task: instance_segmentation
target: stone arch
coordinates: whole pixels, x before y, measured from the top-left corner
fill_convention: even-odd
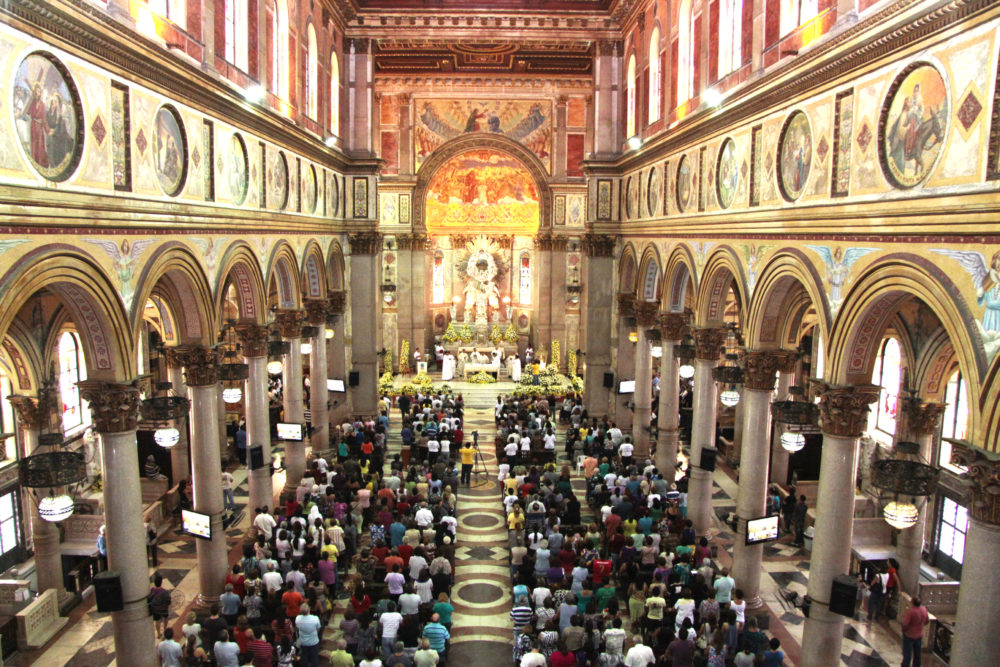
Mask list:
[[[630,241],[623,249],[619,260],[618,281],[617,292],[620,294],[636,294],[637,290],[638,268],[635,248]]]
[[[276,284],[278,300],[277,305],[282,308],[297,308],[301,306],[301,292],[299,288],[300,282],[297,262],[293,248],[285,241],[279,241],[272,250],[266,276],[267,292],[270,296],[272,282]]]
[[[670,312],[682,312],[685,308],[689,293],[697,295],[698,285],[694,258],[689,248],[683,244],[679,244],[673,249],[668,258],[662,273],[663,285],[660,292],[661,296],[661,309]]]
[[[795,347],[791,337],[798,328],[809,306],[815,308],[821,341],[828,341],[831,323],[829,306],[821,277],[806,255],[795,249],[786,248],[774,254],[762,270],[747,310],[747,319],[745,324],[747,345],[752,349]]]
[[[7,330],[5,335],[0,343],[0,362],[12,384],[16,388],[15,393],[35,393],[41,386],[40,378],[46,374],[44,365],[37,345],[33,340],[31,333],[25,323],[19,319],[15,319]]]
[[[132,352],[133,344],[131,329],[120,298],[115,288],[97,262],[74,246],[63,244],[51,244],[36,249],[18,260],[0,279],[0,334],[6,334],[21,308],[40,291],[46,289],[58,297],[61,303],[71,314],[81,341],[89,379],[114,381],[130,381],[135,377],[136,367]]]
[[[912,388],[916,390],[919,397],[924,400],[939,401],[943,400],[948,379],[956,366],[955,349],[945,331],[939,330],[924,346],[917,356],[917,360],[912,368],[910,379]]]
[[[696,314],[696,321],[699,326],[710,326],[722,324],[728,290],[732,287],[742,307],[740,311],[745,313],[746,299],[746,281],[742,266],[735,251],[727,246],[720,246],[708,259],[704,268],[698,294]]]
[[[300,270],[302,295],[314,298],[321,298],[325,296],[329,288],[329,275],[319,244],[314,240],[310,240],[305,249],[302,264]]]
[[[658,302],[660,298],[661,264],[658,250],[655,244],[648,244],[644,250],[639,266],[637,287],[638,289],[637,298],[644,301]]]
[[[417,175],[417,181],[413,193],[412,224],[414,231],[426,231],[425,206],[428,187],[439,168],[452,158],[462,153],[479,149],[490,149],[502,152],[519,161],[529,173],[534,181],[539,195],[539,233],[552,231],[552,194],[548,183],[549,175],[545,167],[536,155],[520,143],[496,133],[482,132],[469,132],[461,135],[440,145],[421,165]]]
[[[874,361],[885,332],[897,316],[900,306],[909,299],[915,299],[923,303],[937,318],[954,348],[956,358],[972,396],[978,396],[986,366],[985,353],[975,318],[963,300],[953,298],[959,291],[948,276],[928,260],[908,253],[896,253],[884,257],[874,263],[855,282],[841,307],[832,331],[828,353],[828,377],[836,384],[870,384]],[[980,404],[970,400],[970,432],[975,438],[982,427]]]
[[[328,256],[327,264],[329,272],[330,288],[333,291],[340,291],[345,289],[346,279],[344,255],[342,245],[336,240],[331,246]]]
[[[978,439],[975,443],[992,452],[1000,452],[1000,353],[993,360],[982,384],[983,388],[981,394],[973,392],[971,386],[969,389],[970,407],[974,405],[981,411],[981,419],[984,426],[977,433]],[[973,400],[978,395],[980,399],[978,402]]]
[[[134,333],[138,331],[146,301],[155,295],[157,309],[169,311],[170,321],[174,326],[178,343],[211,344],[214,338],[213,327],[215,320],[214,303],[210,286],[198,260],[185,245],[177,242],[169,242],[159,247],[144,266],[137,282],[136,297],[133,301],[130,316]]]
[[[223,304],[226,298],[227,287],[230,283],[234,286],[240,319],[262,323],[267,319],[265,290],[258,260],[250,246],[243,242],[236,242],[230,246],[222,258],[216,283],[218,288],[215,298],[216,317],[222,319],[224,311]]]

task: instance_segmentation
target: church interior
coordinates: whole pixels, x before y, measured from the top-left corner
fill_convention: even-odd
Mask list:
[[[319,643],[289,614],[302,664],[434,664],[510,665],[733,664],[754,627],[784,658],[762,644],[753,663],[810,666],[905,664],[982,667],[1000,655],[1000,287],[1000,3],[981,0],[13,0],[0,6],[0,261],[0,664],[141,667],[173,663],[162,625],[184,646],[192,617],[204,628],[240,566],[238,590],[277,537],[256,520],[264,507],[280,517],[317,516],[341,540],[340,495],[360,518],[346,546],[332,546],[336,584],[321,579]],[[373,589],[370,654],[351,631],[369,552],[409,501],[409,476],[439,481],[449,456],[419,414],[425,404],[465,433],[451,442],[451,459],[462,468],[475,431],[474,481],[452,486],[454,518],[427,547],[448,563],[446,650],[427,608],[416,614],[432,648],[392,643],[391,610]],[[538,488],[548,488],[549,524],[571,559],[551,590],[565,607],[578,560],[579,624],[554,607],[560,648],[548,647],[544,596],[520,628],[521,550],[531,541],[528,589],[546,588],[547,548],[530,539]],[[685,529],[709,548],[701,597],[717,597],[711,632],[681,624],[690,570],[652,575],[654,561],[687,562]],[[676,529],[658,531],[647,561],[635,519],[661,516],[684,509]],[[553,478],[540,482],[531,448],[504,450],[523,428]],[[530,525],[509,531],[508,485],[521,497]],[[605,599],[598,569],[611,545],[616,589]],[[670,579],[676,626],[653,604]],[[271,665],[272,655],[229,663],[223,646],[211,665]],[[243,641],[281,644],[253,622]],[[625,515],[625,549],[606,519]],[[157,606],[155,576],[163,578],[170,610]],[[746,608],[717,585],[729,574]],[[604,605],[584,613],[590,586]],[[192,634],[210,655],[218,638]],[[381,555],[374,584],[390,576]],[[912,608],[927,611],[914,634]]]

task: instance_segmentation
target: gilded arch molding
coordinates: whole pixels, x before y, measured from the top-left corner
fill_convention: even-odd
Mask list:
[[[783,249],[774,255],[763,268],[748,307],[745,326],[747,343],[754,349],[788,345],[789,314],[795,301],[804,297],[811,303],[817,314],[820,338],[826,342],[829,338],[831,319],[829,305],[821,278],[814,265],[805,254],[795,249]],[[802,312],[798,311],[800,321]]]
[[[688,295],[696,295],[698,288],[698,277],[695,268],[695,261],[690,249],[685,244],[679,244],[673,250],[668,257],[662,274],[663,284],[661,291],[661,307],[664,311],[673,312],[680,312],[684,310]]]
[[[236,294],[240,319],[262,323],[267,319],[265,291],[259,262],[252,249],[245,242],[237,242],[230,246],[220,263],[215,300],[217,317],[221,318],[224,312],[223,303],[226,297],[225,293],[227,284],[232,283]]]
[[[157,248],[143,267],[137,282],[136,296],[133,300],[130,315],[133,331],[138,331],[146,301],[155,294],[165,301],[177,325],[177,332],[183,342],[207,344],[213,340],[213,324],[215,320],[214,303],[210,286],[198,260],[185,245],[177,242],[169,242]]]
[[[734,250],[727,246],[720,246],[709,258],[703,271],[696,306],[696,321],[699,326],[708,326],[722,323],[725,310],[726,295],[731,285],[743,309],[742,317],[745,321],[747,298],[746,282],[743,269]]]

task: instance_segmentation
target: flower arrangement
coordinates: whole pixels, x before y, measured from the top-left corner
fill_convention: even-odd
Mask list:
[[[388,370],[380,376],[378,383],[378,390],[381,395],[389,395],[394,393],[394,376],[390,369]]]
[[[584,379],[578,376],[573,376],[570,381],[573,389],[575,393],[582,395],[584,390]]]
[[[516,344],[518,341],[518,335],[513,323],[511,322],[506,329],[503,335],[503,340],[508,343],[512,344]]]
[[[460,341],[461,337],[454,323],[455,322],[450,322],[446,330],[442,336],[442,340],[447,343],[454,343]]]
[[[433,383],[432,379],[426,372],[422,372],[415,375],[413,379],[411,380],[412,384],[421,389],[429,390]]]
[[[499,344],[503,339],[503,334],[497,324],[493,324],[489,337],[490,341],[495,344]]]
[[[475,384],[491,384],[496,382],[495,378],[490,374],[484,371],[480,371],[468,379],[468,382]]]
[[[469,343],[473,340],[475,333],[473,327],[469,324],[465,324],[461,326],[459,333],[460,340],[465,343]]]
[[[399,369],[399,373],[405,375],[410,373],[409,356],[410,358],[410,345],[409,341],[404,339],[401,343],[400,352]]]
[[[551,343],[551,360],[548,367],[558,371],[561,355],[560,342],[554,339]]]
[[[392,352],[389,350],[387,350],[384,356],[383,364],[384,363],[383,368],[384,372],[392,372],[393,368],[393,361]]]
[[[571,350],[568,352],[567,367],[567,375],[572,379],[577,377],[577,372],[578,360],[577,355],[575,350]]]

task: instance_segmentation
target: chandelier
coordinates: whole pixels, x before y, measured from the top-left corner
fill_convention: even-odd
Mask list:
[[[722,390],[719,396],[720,402],[727,407],[734,407],[739,403],[740,397],[738,386],[744,382],[744,372],[739,363],[740,359],[739,353],[742,346],[742,340],[735,324],[729,324],[727,333],[725,363],[712,369],[712,377],[720,386]]]
[[[804,433],[816,431],[819,415],[819,409],[816,404],[803,400],[794,400],[803,395],[803,388],[793,385],[789,390],[790,399],[783,401],[776,401],[771,404],[771,412],[775,421],[784,424],[784,430],[780,437],[780,443],[785,450],[791,453],[797,452],[804,448],[806,441]]]
[[[237,361],[239,346],[234,337],[235,331],[234,321],[230,321],[224,327],[220,342],[224,345],[223,362],[219,367],[218,376],[223,387],[222,398],[228,404],[234,404],[240,402],[243,396],[242,383],[249,377],[249,368],[247,364]]]
[[[694,338],[690,334],[686,334],[680,343],[674,346],[674,355],[679,364],[678,373],[681,378],[685,379],[689,379],[694,376],[695,370],[692,363],[696,356],[696,350]]]
[[[169,394],[173,384],[166,382],[156,383],[156,389],[160,394],[143,400],[140,404],[140,413],[143,420],[155,423],[154,440],[159,446],[169,449],[177,445],[180,439],[180,432],[176,426],[179,421],[188,415],[190,404],[189,399]]]
[[[50,451],[33,454],[22,459],[19,463],[19,477],[21,486],[31,489],[37,503],[40,517],[45,521],[56,522],[64,520],[73,514],[75,504],[72,496],[65,493],[57,493],[57,489],[78,484],[86,478],[86,466],[83,454],[79,452],[55,449]],[[61,433],[50,433],[39,436],[39,449],[46,447],[58,448],[64,445]],[[39,498],[39,490],[48,488],[48,494]]]
[[[872,485],[891,498],[883,510],[883,515],[887,523],[900,530],[914,526],[919,518],[919,506],[935,491],[938,477],[938,470],[924,462],[920,456],[920,445],[914,442],[902,441],[896,443],[892,457],[874,462],[871,467],[872,471]]]
[[[278,375],[282,373],[284,356],[290,353],[290,343],[282,340],[276,326],[272,323],[271,330],[271,335],[268,344],[268,360],[266,366],[266,370],[269,375]]]
[[[301,334],[303,341],[300,345],[300,352],[304,355],[308,355],[312,353],[313,349],[313,345],[309,340],[318,336],[319,331],[317,326],[303,326]]]

